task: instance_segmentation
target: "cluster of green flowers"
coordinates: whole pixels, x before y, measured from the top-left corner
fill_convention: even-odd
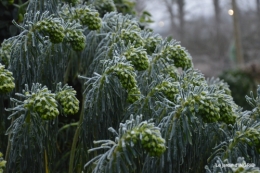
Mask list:
[[[160,92],[161,92],[165,95],[168,100],[173,101],[174,101],[176,94],[179,94],[180,91],[179,90],[180,85],[179,82],[175,82],[163,81],[161,84],[157,85],[155,89]]]
[[[149,62],[147,54],[145,50],[144,49],[140,49],[136,48],[133,46],[131,46],[124,54],[125,58],[132,63],[136,70],[141,71],[147,69],[149,66]]]
[[[165,78],[170,77],[175,81],[178,81],[179,76],[180,76],[178,71],[176,67],[173,65],[168,65],[167,67],[161,70],[162,74],[164,74]]]
[[[82,51],[85,47],[85,36],[82,31],[78,29],[74,29],[68,28],[67,30],[66,28],[65,34],[66,32],[66,36],[65,38],[66,42],[70,43],[72,47],[73,50],[78,51]]]
[[[5,69],[5,65],[4,67],[1,63],[0,66],[0,94],[3,93],[8,93],[12,91],[15,87],[14,79],[12,75],[12,72],[8,71],[10,70]]]
[[[1,45],[0,52],[0,63],[1,63],[8,67],[11,56],[11,50],[12,44],[8,42],[5,40],[4,40]]]
[[[120,63],[118,64],[113,66],[106,71],[106,74],[114,73],[119,79],[122,86],[124,88],[127,90],[129,98],[128,97],[128,101],[134,102],[135,101],[138,99],[139,99],[140,92],[138,86],[137,87],[137,82],[135,78],[134,68],[130,66],[125,64]]]
[[[62,87],[58,93],[56,93],[56,98],[61,105],[64,113],[67,114],[74,114],[78,112],[79,110],[79,101],[76,97],[76,92],[71,86],[65,85],[63,88]]]
[[[133,142],[134,145],[141,144],[141,145],[146,152],[149,153],[150,156],[154,156],[158,157],[162,155],[166,149],[165,145],[165,141],[161,136],[160,130],[158,128],[154,127],[154,124],[150,123],[143,123],[143,124],[132,129],[126,132],[124,136],[124,139],[126,143],[130,144]]]
[[[6,165],[6,161],[3,159],[3,155],[0,151],[0,173],[3,173],[3,169],[4,169]]]
[[[220,109],[220,112],[219,112],[221,116],[219,120],[226,123],[227,124],[234,124],[237,118],[237,116],[233,110],[233,109],[232,105],[227,102],[223,97],[220,97],[223,95],[219,94],[214,95],[218,98],[218,105]],[[234,104],[233,106],[235,106]]]
[[[219,93],[210,93],[206,91],[203,91],[197,94],[194,94],[191,96],[186,100],[185,100],[183,105],[189,107],[189,111],[195,115],[200,116],[205,123],[210,123],[219,121],[223,122],[227,124],[234,124],[236,120],[237,117],[234,112],[233,107],[229,104],[227,99],[225,99],[224,95]]]
[[[95,8],[97,9],[101,16],[104,16],[104,14],[114,11],[116,11],[116,8],[113,0],[96,0],[95,3]]]
[[[140,33],[134,30],[129,31],[125,29],[122,29],[121,31],[120,38],[125,41],[125,44],[128,45],[129,43],[135,47],[135,48],[142,47],[144,46],[144,42],[142,37],[141,37]]]
[[[199,94],[194,94],[192,98],[191,96],[185,103],[187,105],[189,105],[189,110],[196,115],[198,115],[202,118],[203,122],[207,123],[216,122],[220,119],[220,109],[217,105],[216,100],[211,97],[207,92],[203,91]]]
[[[35,92],[25,92],[25,96],[28,98],[25,100],[24,101],[24,107],[27,109],[33,110],[35,112],[43,119],[46,120],[52,119],[58,116],[59,114],[57,101],[55,99],[55,94],[51,92],[48,88],[44,86],[44,87],[37,89],[37,91]]]
[[[244,143],[244,142],[249,143],[247,144],[251,146],[255,146],[255,147],[258,153],[260,153],[260,133],[259,129],[258,129],[251,127],[247,129],[243,132],[239,131],[236,132],[236,137],[241,141]]]
[[[129,91],[128,92],[127,101],[130,103],[134,103],[136,101],[140,98],[141,93],[139,89],[140,88],[135,87],[133,88]]]
[[[64,29],[60,22],[54,19],[50,18],[49,19],[45,19],[40,21],[36,23],[35,28],[36,29],[44,34],[49,36],[51,42],[55,44],[60,43],[62,42],[65,36],[64,31]]]
[[[188,68],[192,67],[192,63],[191,59],[187,53],[186,52],[184,48],[179,45],[168,45],[162,50],[161,55],[161,56],[166,57],[172,60],[174,60],[174,64],[176,67],[180,67],[184,69],[188,69]]]
[[[151,55],[153,53],[154,53],[155,50],[158,44],[158,43],[162,41],[162,38],[160,37],[149,37],[144,40],[145,42],[144,48],[146,49],[148,54]]]
[[[82,24],[80,25],[84,25],[88,26],[88,29],[91,30],[96,30],[100,29],[100,28],[102,24],[101,17],[100,19],[99,14],[96,10],[88,8],[87,6],[80,6],[82,7],[78,8],[75,9],[73,14],[76,14],[71,18],[78,20]]]

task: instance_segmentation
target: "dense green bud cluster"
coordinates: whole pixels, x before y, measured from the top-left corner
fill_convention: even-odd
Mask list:
[[[246,142],[251,146],[255,146],[256,149],[259,154],[260,152],[260,134],[259,129],[256,129],[251,127],[249,128],[244,132],[242,132],[243,134],[239,131],[236,132],[236,135],[240,137],[239,138],[242,142]]]
[[[148,55],[149,54],[155,53],[154,52],[156,48],[158,43],[162,41],[162,38],[160,37],[149,37],[144,40],[144,45],[145,43],[144,47],[147,51]]]
[[[195,115],[199,116],[202,118],[203,122],[208,123],[217,122],[220,118],[220,110],[213,98],[207,93],[207,92],[203,91],[199,94],[194,94],[192,98],[188,99],[185,104],[189,105],[189,108],[190,112],[195,113]]]
[[[99,18],[99,14],[96,10],[85,7],[81,8],[79,8],[75,9],[75,14],[74,18],[79,20],[82,25],[84,25],[88,26],[88,29],[91,30],[96,30],[100,29],[102,23],[100,16]]]
[[[236,116],[232,106],[228,102],[228,100],[224,99],[225,95],[224,94],[216,93],[212,94],[207,92],[208,91],[202,91],[202,92],[198,94],[194,94],[185,101],[183,105],[189,107],[189,111],[197,116],[200,116],[205,123],[210,123],[219,121],[223,122],[227,124],[234,124],[236,120],[237,116]]]
[[[60,91],[56,94],[56,98],[61,105],[65,114],[74,114],[78,112],[79,110],[79,101],[76,97],[76,92],[73,88],[66,85],[65,85],[61,91]]]
[[[166,149],[165,145],[165,141],[161,136],[160,130],[157,128],[152,124],[149,124],[145,123],[141,126],[138,126],[127,132],[124,139],[127,143],[129,143],[133,142],[135,144],[133,145],[141,144],[141,145],[146,152],[149,153],[150,156],[154,156],[158,157],[162,155]]]
[[[85,47],[85,36],[81,30],[77,29],[68,29],[64,32],[66,32],[66,36],[65,38],[66,42],[70,43],[72,47],[73,50],[78,51],[82,51]]]
[[[191,59],[188,54],[187,54],[185,49],[179,45],[168,45],[162,50],[161,55],[170,59],[174,60],[174,64],[176,67],[180,67],[184,69],[187,69],[192,67],[192,63]]]
[[[135,78],[134,68],[131,66],[124,64],[120,63],[118,64],[113,66],[106,71],[106,74],[108,74],[112,73],[116,75],[118,77],[123,88],[127,90],[128,94],[128,96],[127,101],[131,103],[132,103],[139,99],[140,97],[140,91],[137,85],[137,82]]]
[[[177,68],[173,65],[170,65],[166,68],[162,69],[162,73],[167,77],[172,77],[170,78],[174,79],[174,81],[178,81],[179,73]]]
[[[126,45],[130,43],[131,44],[136,48],[141,47],[145,46],[144,45],[144,42],[142,37],[141,37],[140,33],[134,30],[128,31],[124,29],[121,30],[120,38],[125,41],[125,43]]]
[[[65,35],[64,33],[64,29],[60,22],[50,19],[45,19],[36,23],[36,29],[37,29],[44,34],[49,36],[51,42],[55,44],[60,43],[63,41]]]
[[[6,161],[3,159],[3,155],[0,151],[0,173],[3,173],[3,169],[4,169],[6,165]]]
[[[8,42],[6,40],[2,42],[0,50],[0,63],[1,63],[7,67],[8,67],[10,61],[11,55],[11,50],[12,44]]]
[[[131,89],[128,93],[127,100],[129,103],[133,103],[138,100],[139,100],[141,93],[139,89],[140,88],[135,87]]]
[[[25,92],[25,96],[28,98],[25,100],[24,101],[24,108],[31,110],[37,113],[42,119],[47,120],[52,119],[59,115],[58,107],[57,102],[55,99],[55,94],[51,93],[51,91],[46,88],[48,87],[44,87],[39,89],[35,92]]]
[[[143,49],[138,49],[133,46],[132,46],[124,53],[124,57],[125,56],[127,60],[131,62],[135,68],[135,69],[139,71],[146,70],[149,66],[149,62],[147,54],[145,50]]]
[[[107,72],[107,73],[114,72],[119,79],[121,84],[126,90],[130,91],[132,88],[137,87],[137,82],[135,78],[134,68],[128,65],[122,64],[120,63],[116,65],[111,67]]]
[[[116,11],[116,8],[113,0],[96,0],[95,3],[95,7],[101,15],[102,16],[104,16],[104,14],[114,11]]]
[[[14,79],[12,75],[12,72],[8,71],[10,70],[5,69],[5,65],[4,67],[1,63],[0,66],[0,94],[3,93],[8,93],[12,91],[15,87]]]
[[[218,105],[220,109],[220,114],[221,116],[219,120],[226,123],[227,124],[234,124],[236,122],[237,116],[235,114],[231,105],[227,103],[228,102],[221,98],[218,98]],[[219,97],[219,95],[216,96]]]
[[[161,92],[165,95],[168,100],[173,101],[174,101],[174,99],[177,93],[178,95],[180,91],[179,90],[179,86],[180,88],[179,82],[175,82],[163,81],[162,83],[157,86],[156,85],[156,90]]]

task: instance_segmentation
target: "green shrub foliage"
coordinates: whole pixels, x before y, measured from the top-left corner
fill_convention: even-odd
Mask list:
[[[22,23],[18,25],[14,22],[20,31],[19,35],[7,39],[2,43],[0,51],[0,62],[6,66],[0,65],[0,130],[6,131],[6,135],[0,133],[0,147],[1,151],[6,152],[4,162],[1,156],[0,164],[5,166],[4,171],[10,173],[27,172],[32,173],[36,172],[41,173],[53,172],[62,173],[87,172],[106,173],[114,172],[149,173],[175,173],[228,172],[259,171],[260,125],[260,85],[256,94],[251,93],[246,96],[247,102],[252,106],[248,111],[244,110],[234,102],[228,84],[219,79],[206,79],[200,71],[193,68],[191,54],[175,39],[163,38],[149,29],[145,29],[133,15],[133,3],[126,0],[107,0],[69,1],[61,2],[57,0],[44,1],[40,0],[30,0],[28,4],[27,10]],[[256,168],[234,167],[220,169],[215,167],[215,163],[254,163]]]

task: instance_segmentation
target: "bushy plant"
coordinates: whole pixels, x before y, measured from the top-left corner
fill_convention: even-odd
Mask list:
[[[11,173],[26,172],[37,172],[41,173],[52,172],[62,173],[87,172],[107,173],[112,172],[155,173],[188,172],[197,173],[215,171],[214,164],[218,161],[232,163],[236,162],[238,157],[243,157],[246,163],[252,162],[258,167],[260,163],[259,158],[260,124],[259,120],[260,85],[256,97],[252,94],[246,98],[253,107],[252,110],[244,111],[234,102],[227,84],[218,79],[206,79],[200,71],[193,68],[191,56],[186,49],[182,47],[178,41],[171,39],[164,39],[150,30],[140,27],[140,23],[132,16],[109,11],[113,8],[98,3],[106,3],[100,0],[83,2],[73,1],[69,4],[55,0],[46,1],[40,0],[30,0],[22,25],[15,24],[20,30],[20,34],[5,41],[1,48],[1,59],[5,65],[0,68],[0,80],[1,95],[0,100],[1,126],[7,136],[0,134],[1,141],[7,141],[0,145],[0,150],[6,152],[5,156],[6,164],[5,172]],[[115,7],[119,6],[115,1]]]

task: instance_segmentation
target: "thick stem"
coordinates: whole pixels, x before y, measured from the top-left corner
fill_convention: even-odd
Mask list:
[[[69,173],[73,173],[74,164],[74,160],[76,149],[77,144],[79,135],[80,133],[81,127],[82,121],[83,123],[84,109],[84,104],[85,100],[83,96],[82,103],[82,107],[80,117],[77,128],[75,132],[75,135],[74,136],[72,145],[70,154],[69,167]]]
[[[7,149],[5,155],[5,159],[7,162],[8,165],[9,156],[11,147],[11,143],[10,138],[11,138],[11,134],[9,134],[8,137],[8,142]],[[7,167],[4,171],[4,173],[7,173],[8,172],[8,168],[10,167]],[[14,117],[12,117],[11,125],[13,123],[14,119]]]

